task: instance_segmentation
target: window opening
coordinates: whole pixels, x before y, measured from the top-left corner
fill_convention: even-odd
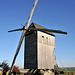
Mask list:
[[[44,38],[44,36],[41,37]]]
[[[45,38],[48,39],[48,37]]]

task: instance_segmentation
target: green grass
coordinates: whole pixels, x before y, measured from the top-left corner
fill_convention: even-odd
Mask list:
[[[70,74],[59,74],[62,75],[72,75]]]
[[[65,75],[65,74],[59,74],[61,75]],[[66,75],[69,75],[67,73]]]
[[[59,74],[62,75],[75,75],[75,74]]]
[[[20,69],[20,71],[28,71],[30,69]]]
[[[75,71],[75,69],[59,69],[59,71]]]

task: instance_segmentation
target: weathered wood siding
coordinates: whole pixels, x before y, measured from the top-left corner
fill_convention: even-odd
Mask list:
[[[24,60],[24,68],[27,69],[33,69],[37,68],[37,34],[35,33],[34,33],[27,35],[25,38],[25,47]]]
[[[37,62],[38,66],[38,69],[53,69],[54,67],[55,61],[53,53],[53,51],[55,47],[55,37],[39,31],[37,31],[37,52],[38,64]]]
[[[24,68],[27,69],[53,69],[54,67],[55,62],[56,60],[54,58],[53,51],[55,47],[55,37],[50,35],[43,32],[37,31],[35,34],[35,32],[30,34],[25,37],[25,46],[24,61]]]

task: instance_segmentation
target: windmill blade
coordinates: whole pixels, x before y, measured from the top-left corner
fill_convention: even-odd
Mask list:
[[[47,29],[43,29],[33,28],[29,28],[29,30],[36,31],[43,31],[52,32],[56,33],[67,34],[67,32],[62,32],[64,31],[59,30]]]
[[[11,72],[14,64],[17,56],[19,52],[23,39],[26,32],[25,30],[24,30],[21,36],[17,49],[12,63],[10,70],[9,75],[11,75]],[[28,29],[29,24],[33,13],[36,5],[38,1],[39,0],[35,0],[35,2],[32,9],[29,17],[27,21],[25,29]]]
[[[9,32],[20,31],[25,30],[27,29],[19,28],[21,29],[17,29],[8,31]]]

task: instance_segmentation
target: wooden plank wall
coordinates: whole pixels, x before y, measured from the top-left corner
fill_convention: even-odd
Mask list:
[[[25,37],[25,47],[24,60],[24,68],[27,69],[36,69],[37,67],[37,37],[36,33],[33,33]]]
[[[38,45],[37,48],[38,62],[38,69],[53,69],[54,67],[55,61],[53,53],[53,51],[55,47],[55,37],[39,31],[37,33],[37,41]]]

